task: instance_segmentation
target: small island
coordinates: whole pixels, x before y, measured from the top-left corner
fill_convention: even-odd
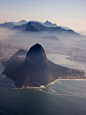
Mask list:
[[[21,49],[16,53],[8,60],[2,63],[6,66],[6,67],[4,71],[3,70],[3,74],[4,74],[8,77],[14,80],[16,87],[20,87],[21,88],[31,86],[40,87],[42,85],[47,85],[54,81],[54,80],[59,79],[82,79],[86,78],[85,76],[85,72],[83,70],[73,69],[65,67],[55,64],[52,62],[48,60],[47,59],[46,54],[43,47],[39,44],[38,43],[34,45],[28,50],[30,51],[26,52],[25,50]]]

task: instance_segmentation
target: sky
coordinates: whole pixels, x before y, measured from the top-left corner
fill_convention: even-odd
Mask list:
[[[86,0],[0,0],[0,23],[9,22],[13,21],[16,22],[20,21],[21,20],[28,20],[26,21],[32,20],[44,22],[47,20],[57,24],[59,26],[69,27],[70,28],[78,32],[79,31],[86,31]]]

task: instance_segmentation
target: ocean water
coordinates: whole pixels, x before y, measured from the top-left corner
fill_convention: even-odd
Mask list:
[[[0,115],[86,115],[86,80],[57,80],[54,82],[53,82],[48,86],[43,86],[39,88],[32,88],[34,87],[21,89],[20,88],[16,88],[13,81],[2,74],[4,67],[1,63],[0,65]]]

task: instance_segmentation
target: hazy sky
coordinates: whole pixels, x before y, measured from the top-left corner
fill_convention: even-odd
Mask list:
[[[44,22],[44,21],[48,20],[54,22],[58,25],[63,26],[70,27],[70,28],[75,30],[76,31],[81,31],[85,30],[86,32],[86,0],[0,0],[0,23],[9,22],[13,21],[16,22],[22,20],[28,20],[26,21],[32,20],[36,20]]]

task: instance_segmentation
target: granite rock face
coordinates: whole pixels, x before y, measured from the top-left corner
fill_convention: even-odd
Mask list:
[[[35,45],[31,47],[26,56],[25,65],[25,74],[28,74],[29,78],[29,81],[31,85],[35,85],[34,86],[39,84],[40,85],[46,85],[50,83],[52,78],[49,71],[48,63],[45,52],[43,48],[40,44],[36,43],[38,44],[35,44]]]

